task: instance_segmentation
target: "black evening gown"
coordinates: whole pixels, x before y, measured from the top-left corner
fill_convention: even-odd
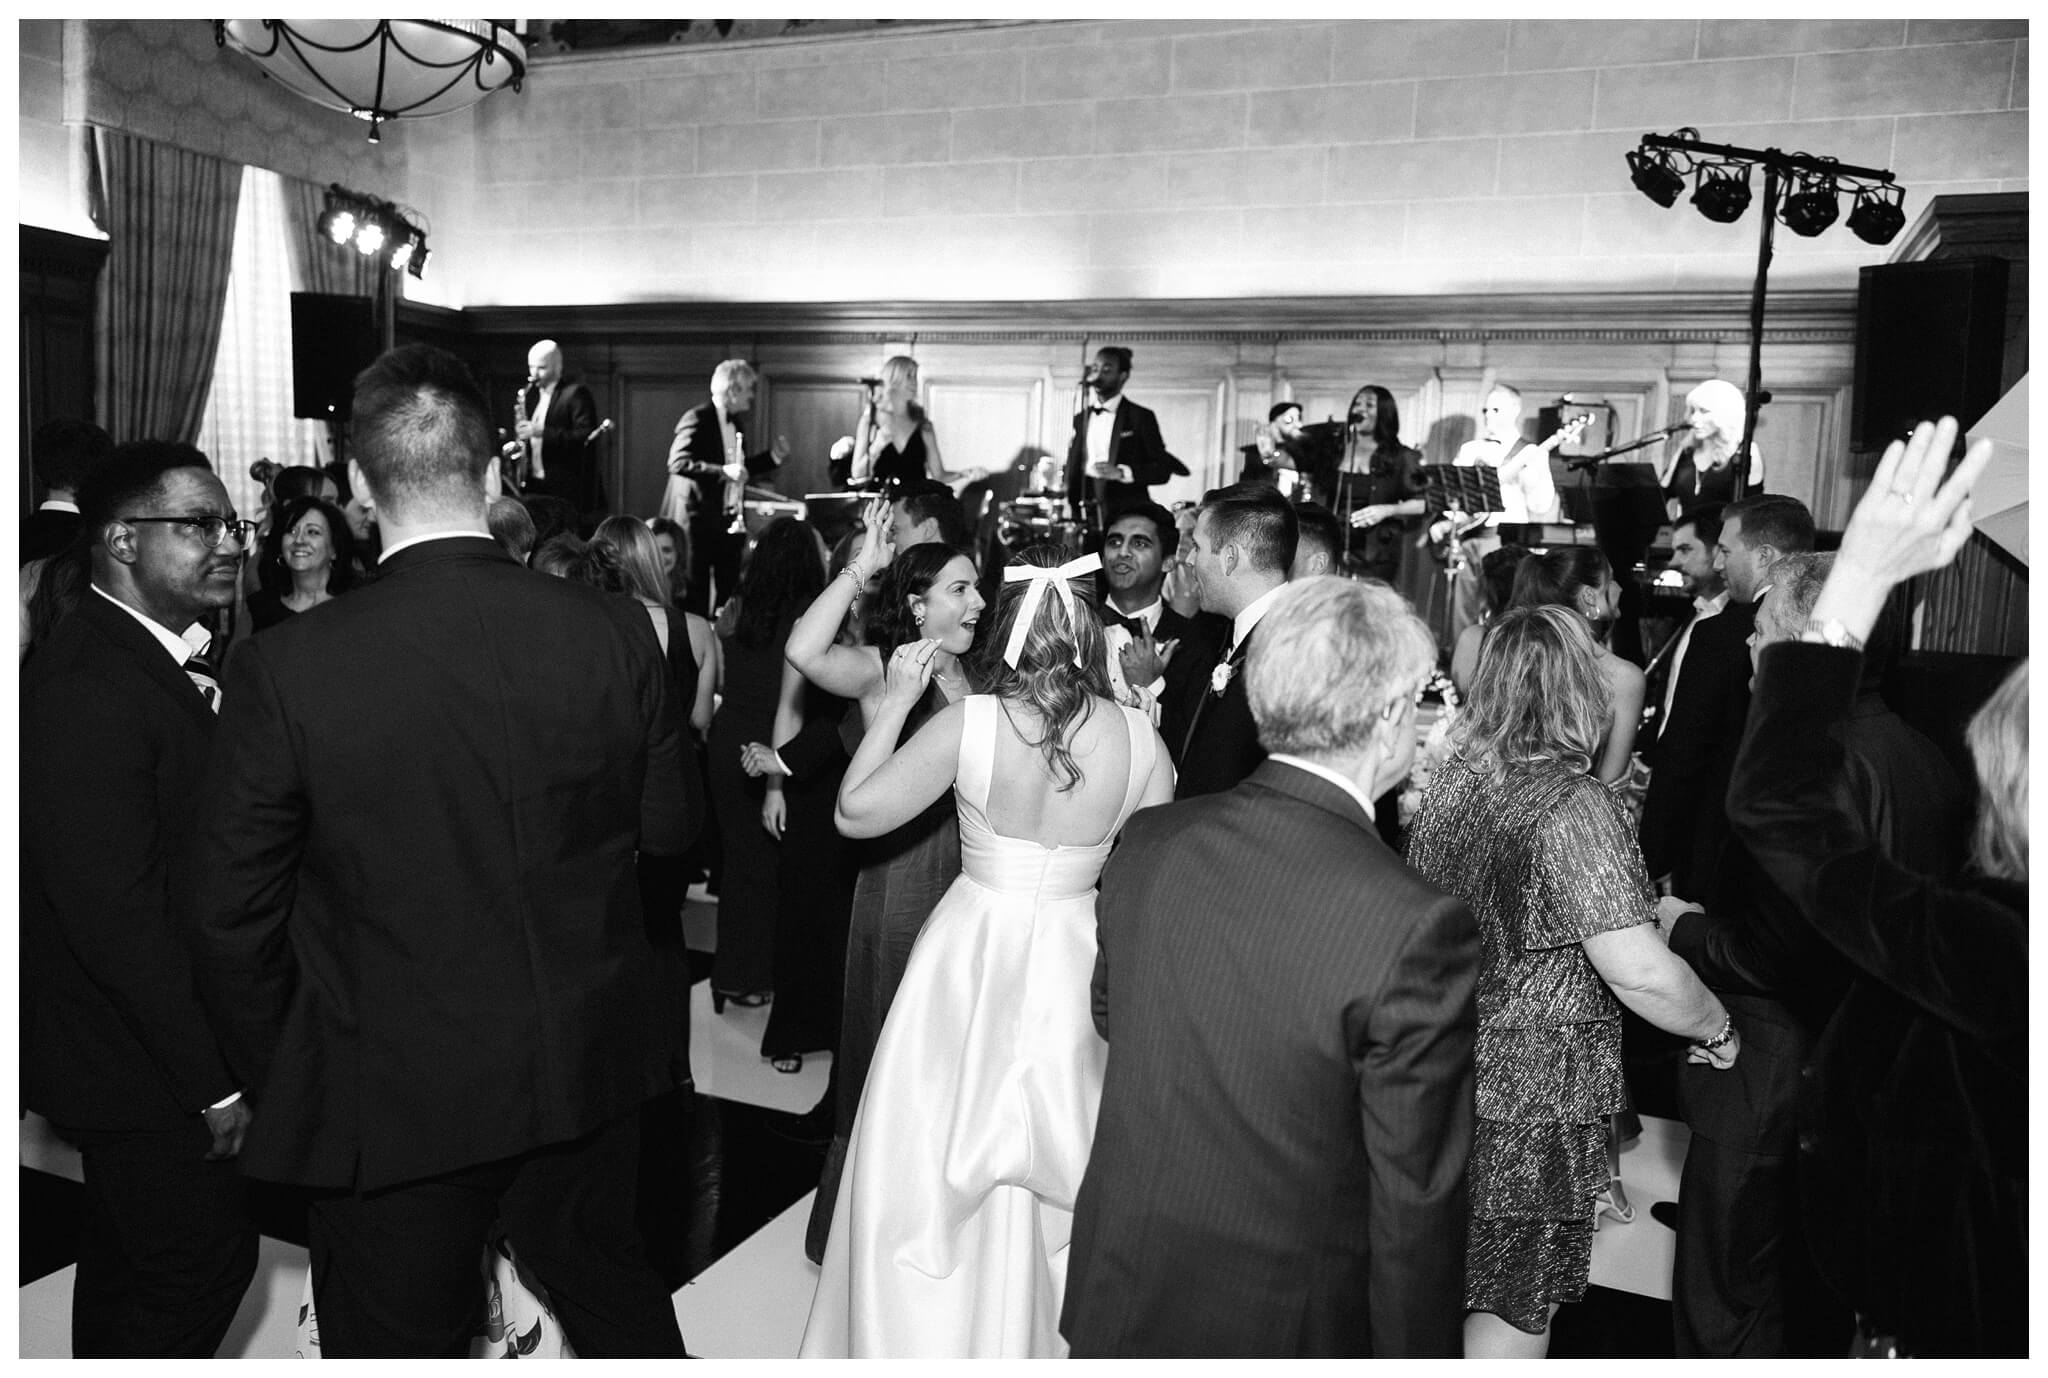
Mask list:
[[[874,477],[893,489],[907,482],[913,483],[925,480],[927,476],[927,457],[922,423],[919,424],[900,451],[892,442],[884,445],[876,454],[873,471]]]
[[[771,742],[786,640],[792,623],[786,619],[764,645],[747,647],[735,635],[723,638],[725,677],[723,698],[708,731],[707,757],[710,794],[721,837],[723,860],[717,910],[717,950],[711,979],[714,991],[730,997],[773,992],[773,944],[779,888],[780,846],[760,822],[765,782],[744,772],[739,759],[747,742]]]
[[[860,868],[854,891],[847,948],[842,1021],[834,1066],[835,1124],[806,1236],[806,1254],[814,1263],[822,1260],[849,1138],[875,1047],[919,931],[962,867],[954,792],[948,790],[920,815],[889,834],[859,845]],[[936,683],[901,733],[904,741],[945,701]]]
[[[776,996],[761,1045],[762,1055],[771,1059],[838,1047],[849,919],[859,862],[854,842],[841,836],[834,823],[835,800],[850,757],[839,732],[843,718],[858,711],[851,702],[806,684],[803,728],[780,752],[794,774],[784,780],[786,816],[774,937],[773,979]]]

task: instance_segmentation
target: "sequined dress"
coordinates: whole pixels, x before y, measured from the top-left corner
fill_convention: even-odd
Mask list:
[[[1464,1302],[1466,1309],[1489,1311],[1530,1334],[1545,1329],[1548,1303],[1580,1300],[1589,1277],[1593,1195],[1607,1185],[1604,1120],[1624,1107],[1620,1008],[1579,944],[1591,936],[1653,920],[1654,901],[1627,816],[1612,794],[1589,775],[1549,764],[1513,769],[1498,783],[1454,759],[1440,768],[1425,795],[1411,835],[1407,860],[1424,878],[1467,902],[1479,920],[1482,945],[1477,999],[1476,1126],[1468,1180],[1471,1213]]]

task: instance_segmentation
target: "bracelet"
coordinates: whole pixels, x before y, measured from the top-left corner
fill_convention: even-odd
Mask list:
[[[1699,1044],[1702,1049],[1709,1050],[1717,1049],[1729,1043],[1735,1037],[1735,1032],[1732,1022],[1732,1015],[1726,1015],[1721,1029],[1716,1036]]]
[[[850,560],[842,569],[841,573],[851,579],[856,590],[861,591],[865,589],[866,579],[865,571],[858,562]]]

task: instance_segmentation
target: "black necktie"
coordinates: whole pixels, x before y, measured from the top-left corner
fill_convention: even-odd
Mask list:
[[[1142,640],[1149,634],[1142,618],[1125,616],[1112,607],[1106,606],[1102,610],[1101,620],[1106,628],[1112,626],[1121,626],[1131,633],[1134,639]]]
[[[188,677],[199,691],[213,713],[219,714],[222,694],[219,683],[209,663],[202,656],[194,655],[188,659],[184,667]]]

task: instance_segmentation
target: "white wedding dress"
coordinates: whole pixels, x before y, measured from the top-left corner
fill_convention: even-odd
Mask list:
[[[1144,713],[1120,707],[1130,742],[1130,770],[1114,826],[1094,845],[1051,847],[993,832],[987,811],[1001,714],[996,698],[966,698],[956,786],[963,869],[920,933],[882,1031],[852,1132],[818,1287],[800,1351],[804,1357],[1065,1357],[1068,1348],[1058,1333],[1074,1200],[1092,1143],[1107,1051],[1091,1020],[1090,988],[1096,957],[1095,888],[1112,842],[1136,806],[1154,765],[1158,739]]]

